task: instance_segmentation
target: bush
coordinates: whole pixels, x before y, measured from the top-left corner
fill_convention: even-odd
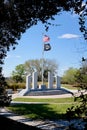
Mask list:
[[[17,91],[17,89],[25,89],[25,83],[11,83],[13,84],[9,84],[7,88],[8,89],[12,89],[13,91]]]
[[[12,101],[12,96],[4,95],[0,95],[0,107],[9,106],[11,101]]]

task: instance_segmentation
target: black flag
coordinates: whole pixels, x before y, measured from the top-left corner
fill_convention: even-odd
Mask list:
[[[49,43],[45,44],[44,45],[44,51],[48,51],[51,50],[51,47]]]

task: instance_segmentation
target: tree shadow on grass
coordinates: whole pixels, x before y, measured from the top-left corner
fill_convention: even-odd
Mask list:
[[[21,113],[21,115],[25,115],[30,118],[35,119],[43,119],[41,120],[47,119],[51,120],[64,119],[65,118],[65,114],[63,114],[59,112],[54,111],[52,107],[49,106],[49,104],[16,104],[11,106],[11,110],[15,112],[20,115]]]

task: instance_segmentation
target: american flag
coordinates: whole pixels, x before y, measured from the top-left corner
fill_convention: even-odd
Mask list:
[[[45,35],[44,34],[43,41],[44,42],[48,42],[50,40],[49,36]]]

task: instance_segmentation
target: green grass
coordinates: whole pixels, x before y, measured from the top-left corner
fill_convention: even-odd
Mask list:
[[[14,101],[32,102],[33,103],[25,104],[12,104],[7,108],[18,114],[23,115],[26,117],[33,119],[46,119],[53,120],[63,118],[61,119],[65,118],[65,115],[67,108],[71,107],[72,105],[76,105],[75,101],[74,103],[74,98],[55,98],[55,99],[53,98],[49,99],[51,98],[46,99],[48,98],[45,99],[27,98],[15,98]]]
[[[78,87],[73,87],[72,85],[66,84],[61,84],[62,87],[73,90],[78,90]]]
[[[11,106],[10,105],[9,109],[16,113],[20,115],[22,115],[28,118],[35,119],[47,119],[51,120],[60,119],[62,118],[63,120],[65,117],[65,115],[67,108],[72,106],[72,104],[19,104]]]
[[[71,98],[16,98],[12,100],[14,101],[18,101],[22,102],[20,101],[25,102],[37,102],[50,103],[66,103],[64,102],[69,103],[74,102],[74,98],[73,97]]]
[[[13,99],[13,101],[26,102],[30,102],[30,104],[16,104],[9,107],[10,110],[14,111],[14,112],[32,119],[47,119],[51,120],[51,119],[53,120],[63,118],[61,119],[65,118],[65,114],[67,109],[71,107],[73,104],[75,107],[76,103],[75,104],[74,99],[73,97],[69,98],[29,98],[25,97],[27,98],[17,98]],[[69,89],[78,89],[76,88],[75,88],[70,85],[63,85],[61,86]]]

